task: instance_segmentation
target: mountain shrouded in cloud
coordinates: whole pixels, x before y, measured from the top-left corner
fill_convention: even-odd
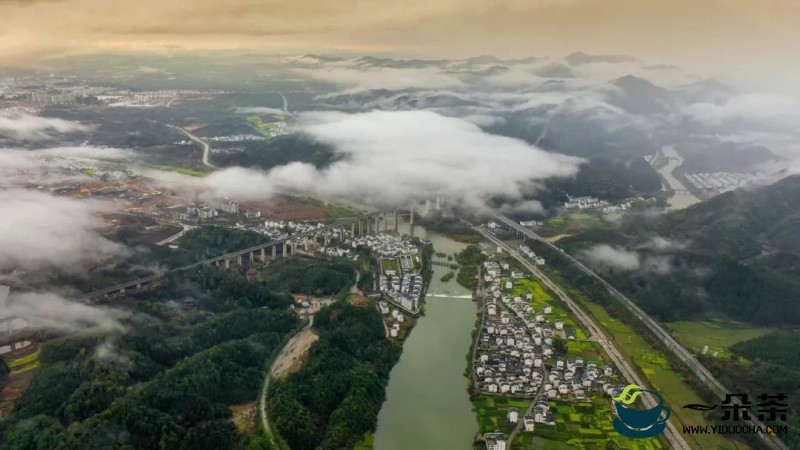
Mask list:
[[[485,133],[473,123],[427,111],[373,112],[363,113],[316,112],[301,114],[299,128],[318,141],[332,146],[341,157],[327,167],[319,169],[304,163],[292,163],[264,172],[251,169],[233,168],[217,171],[197,183],[197,188],[211,190],[213,194],[242,198],[266,197],[280,190],[302,190],[330,196],[350,198],[375,205],[399,206],[413,200],[431,199],[437,196],[473,208],[482,207],[491,197],[519,198],[538,183],[550,178],[571,176],[577,173],[582,159],[541,150],[520,140]]]
[[[89,0],[0,0],[0,65],[35,65],[52,58],[75,54],[140,51],[158,53],[177,49],[194,50],[251,49],[276,53],[293,53],[343,51],[380,54],[392,53],[434,58],[464,57],[485,54],[522,59],[534,55],[572,54],[572,63],[581,64],[626,62],[625,55],[671,62],[711,72],[710,77],[728,73],[751,85],[765,82],[765,74],[770,74],[770,87],[790,85],[797,89],[796,43],[800,4],[793,0],[682,0],[660,1],[622,0],[446,0],[433,2],[420,0],[354,1],[320,2],[316,0],[279,1],[275,0],[176,0],[167,2],[155,0],[123,1]],[[610,56],[591,56],[577,51]]]

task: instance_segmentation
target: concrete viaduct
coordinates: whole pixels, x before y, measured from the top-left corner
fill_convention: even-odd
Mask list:
[[[331,235],[338,231],[338,236],[343,236],[349,226],[351,236],[355,237],[389,230],[389,224],[396,232],[398,225],[398,213],[396,209],[392,212],[378,211],[345,220],[306,232],[300,233],[252,247],[232,252],[195,263],[173,269],[163,273],[141,278],[88,293],[84,297],[90,300],[117,293],[123,293],[130,289],[139,289],[173,273],[190,270],[205,265],[213,264],[217,266],[223,265],[228,268],[233,260],[240,266],[245,258],[252,263],[258,260],[264,263],[267,259],[267,252],[273,258],[294,254],[295,248],[298,244],[303,245],[307,251],[312,243],[319,243],[320,238],[326,248],[329,244]],[[411,215],[413,221],[413,211]]]

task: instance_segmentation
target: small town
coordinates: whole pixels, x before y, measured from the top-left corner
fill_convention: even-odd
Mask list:
[[[757,175],[745,173],[715,172],[700,172],[698,173],[686,173],[685,177],[694,188],[704,191],[708,193],[719,194],[745,186],[749,185],[758,179]]]

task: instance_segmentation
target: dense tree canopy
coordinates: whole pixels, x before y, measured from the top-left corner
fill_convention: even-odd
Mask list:
[[[271,421],[293,450],[334,449],[352,448],[364,433],[375,429],[378,411],[384,400],[389,373],[399,356],[400,347],[385,338],[380,315],[374,307],[360,308],[345,302],[339,302],[318,312],[313,325],[319,334],[319,340],[311,347],[307,360],[300,370],[285,380],[271,383],[268,408]]]

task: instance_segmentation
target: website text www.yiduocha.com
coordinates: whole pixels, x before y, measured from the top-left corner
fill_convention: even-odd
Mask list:
[[[780,435],[788,432],[788,425],[772,426],[738,425],[716,425],[690,426],[683,425],[683,434],[723,434],[727,435],[736,434],[757,434]]]

